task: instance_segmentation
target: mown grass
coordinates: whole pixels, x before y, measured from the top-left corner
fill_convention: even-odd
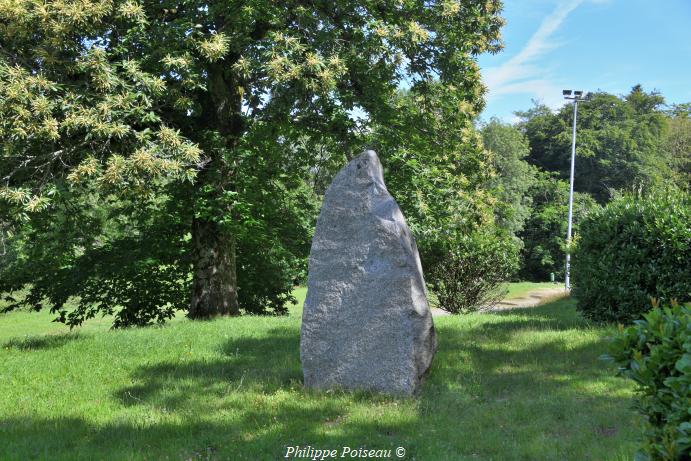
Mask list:
[[[287,446],[394,448],[404,446],[407,460],[630,460],[635,449],[639,421],[630,408],[633,387],[598,360],[610,330],[589,325],[578,317],[572,300],[562,300],[533,309],[435,318],[440,347],[419,397],[399,399],[366,393],[314,392],[303,389],[299,355],[300,307],[295,305],[289,317],[241,317],[202,322],[178,321],[164,327],[23,336],[19,320],[11,328],[5,323],[19,312],[0,317],[0,460],[50,459],[83,460],[181,459],[264,460],[283,458]]]
[[[5,315],[0,314],[0,340],[10,338],[21,338],[31,341],[32,336],[48,334],[57,335],[62,335],[70,333],[88,333],[108,330],[112,326],[113,316],[98,316],[87,321],[83,325],[71,330],[65,324],[53,322],[57,314],[51,314],[48,309],[37,312],[21,309]],[[508,299],[521,297],[530,291],[559,286],[548,282],[514,282],[508,284],[504,287],[507,291],[505,298]],[[294,293],[298,300],[298,306],[302,305],[306,292],[306,288],[302,287],[297,289]],[[180,313],[178,316],[168,322],[172,323],[185,320],[184,313]],[[6,303],[0,300],[0,309]],[[67,309],[72,308],[68,303]]]

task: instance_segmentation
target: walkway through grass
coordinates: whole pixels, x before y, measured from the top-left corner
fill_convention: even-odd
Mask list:
[[[520,298],[533,291],[558,288],[563,287],[563,283],[539,282],[514,282],[506,285],[507,293],[505,299]]]
[[[630,409],[632,387],[596,358],[603,352],[606,329],[591,327],[578,318],[571,300],[562,300],[537,308],[490,314],[435,318],[440,347],[420,396],[415,399],[397,399],[364,393],[307,392],[302,388],[299,355],[300,308],[286,318],[245,317],[204,322],[179,321],[164,327],[11,339],[6,328],[0,338],[0,460],[45,459],[204,459],[261,460],[282,458],[288,445],[330,448],[352,447],[385,448],[405,447],[408,460],[518,460],[587,460],[630,459],[636,445],[638,419]]]

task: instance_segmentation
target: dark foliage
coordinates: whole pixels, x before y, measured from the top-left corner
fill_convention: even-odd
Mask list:
[[[588,102],[579,104],[576,161],[577,173],[575,183],[575,191],[591,194],[601,205],[611,200],[613,190],[626,190],[639,185],[649,186],[666,182],[672,173],[668,158],[662,154],[667,118],[663,112],[664,98],[657,92],[646,92],[637,84],[628,95],[621,97],[602,92],[594,93]],[[571,104],[567,104],[555,113],[545,106],[539,105],[529,111],[517,113],[523,120],[520,125],[530,143],[529,161],[546,171],[557,172],[560,178],[569,179],[572,134],[573,108]]]
[[[275,185],[265,187],[274,189],[272,194],[266,194],[263,200],[255,199],[256,206],[248,216],[261,216],[262,219],[247,218],[237,232],[238,240],[237,254],[239,263],[237,275],[239,304],[244,313],[259,314],[287,314],[287,302],[295,301],[291,294],[296,284],[306,282],[307,270],[307,257],[309,253],[314,224],[318,211],[318,202],[311,189],[303,184],[296,184],[291,189],[279,188]]]
[[[13,292],[26,288],[26,294],[8,305],[6,311],[25,304],[36,311],[48,306],[57,316],[56,320],[74,327],[97,315],[114,315],[113,327],[140,326],[154,322],[161,323],[175,315],[175,310],[187,309],[190,275],[190,263],[186,246],[188,224],[176,219],[178,207],[184,205],[173,200],[162,202],[158,199],[146,202],[134,199],[126,202],[116,199],[105,204],[81,196],[71,201],[62,201],[55,204],[59,212],[38,216],[18,234],[12,246],[15,259],[2,261],[0,291]],[[127,213],[130,218],[114,219],[113,214]]]
[[[557,179],[552,175],[547,173],[539,173],[529,190],[532,204],[532,209],[523,229],[517,236],[522,240],[520,279],[541,282],[549,280],[550,273],[554,273],[558,279],[563,279],[564,275],[568,209],[569,189],[568,182]],[[575,193],[574,198],[573,223],[573,233],[578,232],[579,224],[590,211],[598,207],[594,200],[587,194]]]

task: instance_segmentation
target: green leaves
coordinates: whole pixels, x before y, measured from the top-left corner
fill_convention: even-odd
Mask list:
[[[494,204],[494,213],[499,225],[514,235],[522,230],[531,212],[532,198],[529,193],[531,188],[537,180],[537,170],[525,160],[530,150],[527,139],[516,127],[502,123],[498,120],[493,119],[481,129],[485,148],[490,151],[494,166],[497,171],[496,175],[488,181],[498,199]]]
[[[229,51],[230,40],[224,33],[214,33],[198,42],[197,47],[201,55],[210,62],[220,61]]]
[[[683,460],[691,448],[691,358],[691,306],[672,303],[659,308],[655,300],[654,308],[628,328],[620,328],[620,332],[610,340],[609,355],[602,357],[613,362],[619,367],[619,373],[635,381],[639,386],[639,394],[636,404],[637,410],[647,418],[646,440],[641,453],[637,455],[637,459],[664,460]]]
[[[675,364],[675,368],[679,371],[686,374],[691,374],[691,353],[687,353],[680,358]]]
[[[518,244],[508,235],[497,232],[478,231],[454,241],[454,246],[436,257],[426,273],[426,279],[431,285],[438,299],[438,307],[452,313],[468,313],[490,305],[502,298],[506,294],[498,288],[512,277],[518,268]]]
[[[401,171],[399,192],[420,234],[437,241],[492,221],[488,194],[482,190],[487,162],[471,120],[481,109],[483,88],[475,60],[477,52],[499,49],[500,1],[475,0],[443,2],[338,0],[330,2],[255,0],[247,2],[163,2],[147,0],[0,1],[0,179],[0,226],[23,234],[13,241],[13,289],[40,277],[32,302],[42,296],[61,307],[71,295],[94,300],[93,307],[81,304],[75,323],[98,311],[110,312],[103,293],[128,310],[121,324],[153,321],[157,308],[165,319],[172,295],[187,283],[191,247],[185,235],[194,216],[214,222],[226,234],[221,241],[237,241],[241,301],[249,312],[282,311],[292,282],[302,276],[316,200],[307,184],[319,191],[329,179],[328,172],[370,143],[379,145],[392,170]],[[127,252],[127,242],[138,249],[126,264],[107,249]],[[31,264],[26,257],[28,236],[41,237]],[[417,101],[398,98],[397,86],[409,83]],[[145,234],[152,233],[161,253],[147,253]],[[49,274],[66,270],[57,289],[48,287]],[[58,251],[47,237],[71,243]],[[174,222],[173,233],[162,232],[166,221]],[[92,275],[80,271],[78,264],[93,268]],[[99,265],[97,255],[116,264]],[[3,278],[11,264],[2,259]],[[19,226],[20,210],[29,224]],[[149,267],[149,261],[158,261],[158,269]]]
[[[369,137],[369,145],[377,151],[387,169],[387,184],[403,210],[411,229],[417,237],[424,263],[426,250],[436,245],[453,246],[456,238],[468,234],[483,225],[494,223],[490,206],[491,198],[485,187],[492,170],[487,154],[482,147],[481,138],[472,125],[472,110],[468,113],[459,111],[458,107],[468,100],[461,89],[439,83],[427,82],[398,95],[395,101],[396,110],[389,115],[386,123],[378,124]]]
[[[640,86],[635,86],[627,96],[621,97],[598,91],[587,101],[578,105],[575,191],[591,194],[601,205],[611,199],[614,190],[631,190],[635,187],[649,187],[666,183],[673,172],[663,152],[664,133],[668,121],[662,109],[664,98],[656,92],[645,93]],[[567,103],[555,114],[543,105],[518,114],[523,119],[520,125],[530,141],[530,162],[548,171],[557,172],[562,179],[568,179],[570,171],[571,134],[573,119],[573,106]]]
[[[625,196],[615,200],[604,208],[591,214],[580,226],[580,238],[573,257],[574,296],[578,299],[578,308],[588,318],[599,321],[629,322],[638,318],[649,309],[649,302],[652,297],[667,302],[675,298],[681,302],[688,301],[691,294],[691,230],[688,225],[691,220],[691,204],[687,193],[671,189],[667,191]]]
[[[531,212],[525,223],[523,230],[517,234],[524,244],[523,252],[523,263],[520,276],[528,280],[541,281],[549,280],[549,273],[555,273],[558,278],[563,277],[565,262],[569,188],[568,182],[557,179],[551,174],[540,172],[535,176],[535,181],[529,189],[528,194],[531,200]],[[588,194],[574,193],[573,235],[578,235],[580,222],[591,212],[597,209],[597,204]]]

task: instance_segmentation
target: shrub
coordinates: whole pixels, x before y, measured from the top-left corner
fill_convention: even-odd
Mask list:
[[[501,298],[504,294],[499,288],[503,282],[508,281],[518,268],[518,244],[508,236],[485,232],[476,232],[458,239],[454,247],[443,252],[436,258],[427,273],[427,277],[437,297],[440,308],[452,313],[466,313],[476,310],[480,307],[491,304]]]
[[[691,308],[673,303],[671,307],[655,308],[627,328],[620,327],[620,333],[611,340],[607,357],[619,366],[619,374],[634,380],[639,386],[639,396],[636,403],[637,410],[646,417],[645,443],[641,452],[637,454],[636,460],[689,460],[691,449]]]
[[[684,302],[689,300],[691,287],[691,208],[688,194],[679,191],[656,192],[646,196],[630,195],[616,199],[604,208],[591,213],[581,224],[579,237],[573,257],[573,293],[578,301],[578,307],[584,316],[596,321],[612,321],[628,323],[649,309],[651,297],[666,301],[674,299]]]

